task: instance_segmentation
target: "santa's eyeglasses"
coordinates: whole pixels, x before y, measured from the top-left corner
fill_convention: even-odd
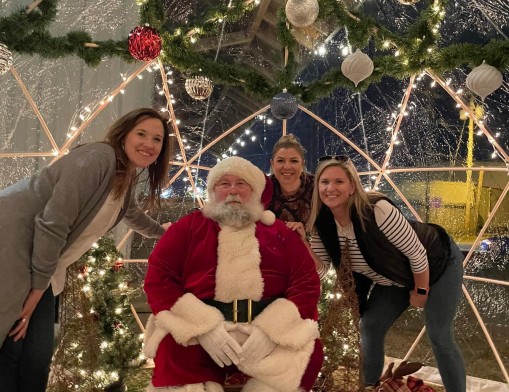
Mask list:
[[[350,158],[348,156],[344,155],[325,155],[320,157],[319,156],[318,161],[319,163],[330,160],[335,160],[341,163],[347,162]]]

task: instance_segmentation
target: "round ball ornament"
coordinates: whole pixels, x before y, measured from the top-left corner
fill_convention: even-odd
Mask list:
[[[341,66],[341,70],[344,76],[351,80],[357,88],[358,83],[365,79],[371,75],[374,69],[374,65],[372,60],[368,56],[358,49],[355,52],[347,56],[343,62]]]
[[[283,92],[275,95],[272,100],[270,106],[271,112],[273,116],[281,120],[287,120],[293,117],[296,113],[298,109],[298,105],[296,97],[289,93],[288,94],[285,89]]]
[[[319,10],[319,5],[317,0],[288,0],[285,8],[287,20],[294,26],[297,27],[305,27],[309,26],[314,23],[318,16]]]
[[[158,57],[161,51],[162,41],[160,36],[156,30],[148,26],[137,26],[129,33],[128,44],[128,49],[132,56],[138,60],[145,61],[150,61]]]
[[[188,94],[193,98],[197,100],[203,100],[207,98],[211,95],[213,89],[213,85],[211,81],[208,77],[204,76],[193,76],[185,80],[185,88]]]
[[[466,84],[469,89],[481,97],[482,101],[501,86],[503,82],[503,74],[496,68],[487,64],[484,62],[479,66],[474,68],[468,75],[466,79]]]
[[[8,72],[13,63],[13,58],[12,54],[8,49],[6,45],[2,43],[0,43],[0,75],[2,75]]]

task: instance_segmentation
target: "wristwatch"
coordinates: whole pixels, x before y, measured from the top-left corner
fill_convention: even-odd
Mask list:
[[[423,287],[415,287],[415,292],[420,295],[427,295],[429,292],[429,288]]]

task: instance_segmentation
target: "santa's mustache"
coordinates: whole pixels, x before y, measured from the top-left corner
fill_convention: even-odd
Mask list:
[[[239,195],[228,195],[224,202],[224,203],[237,202],[242,203],[242,201]]]

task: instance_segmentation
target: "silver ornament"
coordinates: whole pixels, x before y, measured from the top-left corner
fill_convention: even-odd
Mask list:
[[[13,63],[13,58],[12,54],[8,49],[6,45],[2,43],[0,43],[0,75],[2,75],[8,72]]]
[[[319,10],[319,5],[317,0],[288,0],[285,8],[287,20],[294,26],[297,27],[304,27],[309,26],[314,23],[318,16]]]
[[[282,120],[286,120],[292,118],[296,113],[298,109],[298,105],[296,97],[291,94],[285,91],[274,96],[271,102],[270,107],[272,115],[277,118]]]
[[[474,68],[468,75],[466,79],[466,84],[469,89],[481,97],[482,101],[490,94],[499,88],[503,82],[503,74],[496,68],[483,62],[480,66]]]
[[[374,69],[374,65],[372,60],[368,56],[358,49],[357,48],[356,52],[352,53],[346,57],[341,66],[341,70],[344,75],[349,79],[354,82],[355,86],[363,80],[370,76]]]
[[[209,78],[205,76],[193,76],[185,80],[185,88],[188,94],[193,98],[197,100],[203,100],[209,97],[213,89],[213,85]]]

